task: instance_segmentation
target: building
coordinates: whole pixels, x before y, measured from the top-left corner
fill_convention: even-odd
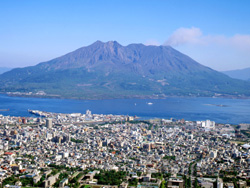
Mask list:
[[[210,129],[214,129],[215,127],[215,122],[214,121],[206,120],[207,121],[202,121],[202,127],[205,128]]]
[[[90,118],[91,116],[92,118],[92,114],[90,110],[86,110],[86,116]]]
[[[167,183],[167,187],[170,188],[171,187],[175,187],[184,188],[184,180],[180,178],[169,178],[169,179]]]
[[[46,127],[50,129],[52,128],[52,119],[48,118],[50,119],[46,119]]]
[[[217,156],[217,150],[213,150],[215,151],[210,151],[210,158],[216,158]]]
[[[50,177],[46,180],[45,181],[45,188],[53,187],[51,186],[58,180],[59,174],[59,173],[55,175]]]
[[[67,183],[68,185],[68,178],[63,179],[61,182],[60,180],[59,187],[59,188],[63,188]]]
[[[27,122],[26,118],[23,117],[22,119],[22,123],[24,124],[28,123]]]

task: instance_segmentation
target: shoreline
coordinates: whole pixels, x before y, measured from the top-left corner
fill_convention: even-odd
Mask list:
[[[59,99],[78,100],[106,100],[125,99],[157,99],[176,98],[214,98],[233,99],[250,99],[250,96],[233,96],[229,95],[207,96],[198,96],[180,95],[173,95],[157,96],[152,95],[150,96],[145,95],[147,96],[140,95],[142,96],[136,95],[127,96],[121,97],[105,97],[95,98],[91,98],[81,97],[83,98],[75,97],[67,97],[52,95],[36,95],[14,94],[10,94],[2,92],[0,92],[0,94],[5,95],[11,97],[33,98],[50,99]]]

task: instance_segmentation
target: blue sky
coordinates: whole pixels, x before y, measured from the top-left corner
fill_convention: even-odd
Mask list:
[[[206,0],[170,0],[115,0],[74,0],[76,1],[64,0],[27,0],[23,1],[17,0],[7,0],[5,1],[0,1],[0,67],[22,67],[36,64],[57,57],[81,47],[89,45],[97,40],[105,41],[115,40],[123,45],[127,45],[131,43],[142,43],[148,45],[170,45],[191,57],[202,64],[218,70],[223,70],[238,69],[250,67],[250,13],[249,9],[250,5],[250,1],[246,0],[236,1],[238,0],[222,0],[218,1]]]

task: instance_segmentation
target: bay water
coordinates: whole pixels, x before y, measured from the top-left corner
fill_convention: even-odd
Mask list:
[[[16,97],[12,97],[2,94],[0,96],[0,114],[14,116],[20,116],[22,117],[35,116],[27,112],[28,109],[45,111],[49,112],[66,113],[85,113],[88,109],[92,111],[92,113],[99,114],[108,114],[137,116],[142,119],[161,118],[170,119],[170,118],[190,120],[194,121],[199,120],[212,120],[218,123],[228,123],[233,124],[246,123],[250,123],[250,99],[237,99],[215,98],[205,98],[171,97],[164,99],[120,99],[98,100],[83,100],[61,99],[34,98]],[[9,109],[9,111],[2,111],[5,109]]]

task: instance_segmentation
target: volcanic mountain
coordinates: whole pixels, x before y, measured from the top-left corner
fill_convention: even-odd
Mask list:
[[[127,46],[123,46],[115,41],[105,42],[98,41],[89,46],[81,48],[60,57],[25,68],[17,68],[0,75],[0,92],[12,92],[16,91],[23,92],[31,92],[44,91],[49,94],[53,94],[67,98],[90,99],[117,98],[146,98],[151,97],[158,98],[168,96],[212,96],[216,95],[245,96],[250,96],[250,83],[244,81],[233,79],[221,73],[204,66],[169,46],[146,46],[142,44],[131,44]]]

